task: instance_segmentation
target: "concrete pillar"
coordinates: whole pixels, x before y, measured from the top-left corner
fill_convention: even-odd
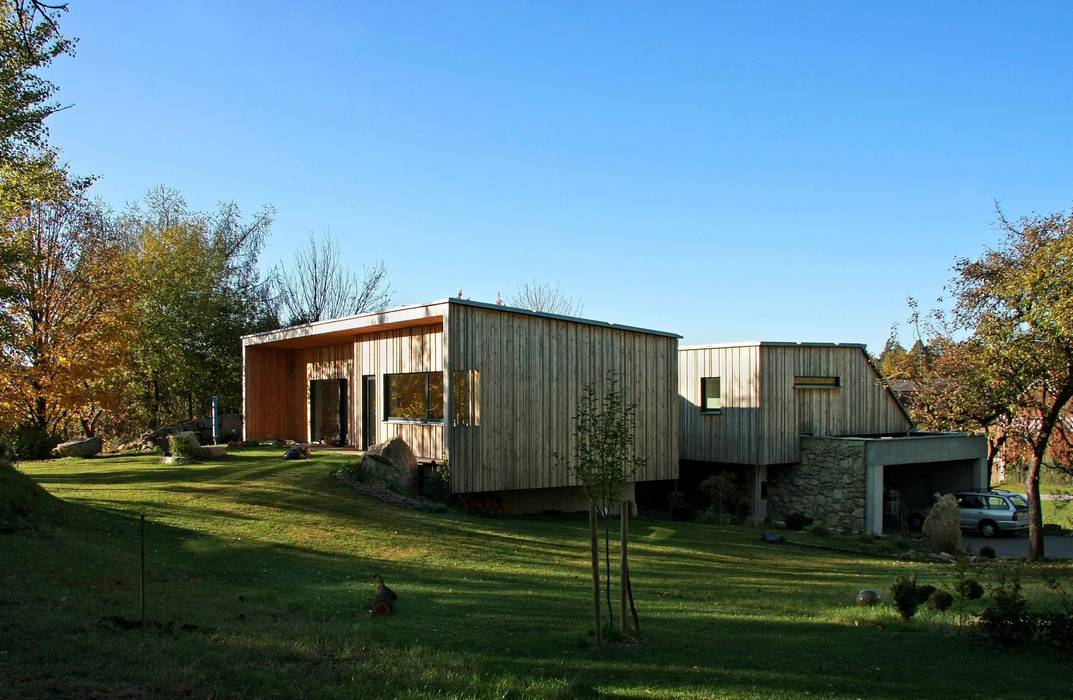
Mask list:
[[[986,489],[990,487],[990,475],[987,468],[987,463],[985,458],[978,458],[973,465],[972,481],[973,481],[972,489]]]
[[[871,465],[867,465],[865,516],[865,531],[874,534],[883,534],[883,500],[884,468],[883,464]]]

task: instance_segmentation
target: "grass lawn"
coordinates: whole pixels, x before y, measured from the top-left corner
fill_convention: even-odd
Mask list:
[[[897,573],[918,572],[922,582],[944,585],[952,575],[952,566],[900,562],[800,547],[763,545],[756,529],[634,520],[631,559],[643,634],[641,642],[598,651],[588,647],[592,596],[588,586],[587,523],[579,518],[484,518],[453,514],[425,514],[388,507],[351,491],[329,475],[345,457],[319,453],[313,461],[283,462],[277,452],[242,451],[225,462],[166,468],[150,457],[66,460],[21,465],[42,485],[68,502],[61,525],[0,536],[0,697],[521,698],[537,697],[726,698],[1010,698],[1073,697],[1071,662],[1046,652],[1001,652],[976,638],[955,633],[954,616],[923,613],[903,624],[886,604],[866,611],[853,606],[855,592],[867,586],[886,594]],[[147,514],[148,614],[165,628],[123,631],[100,621],[108,616],[137,617],[138,525],[137,513]],[[366,609],[371,577],[379,572],[400,595],[395,616],[371,619]],[[1033,599],[1048,595],[1035,579],[1027,587]],[[1073,573],[1069,565],[1046,564],[1051,571]]]
[[[1062,501],[1056,500],[1041,500],[1044,523],[1055,523],[1066,529],[1073,529],[1073,501],[1066,500]],[[1065,486],[1041,485],[1041,494],[1073,494],[1073,487]],[[994,487],[1018,493],[1025,494],[1025,488],[1024,483],[1003,483]]]

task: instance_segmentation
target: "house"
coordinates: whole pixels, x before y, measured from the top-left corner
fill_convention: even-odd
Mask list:
[[[404,438],[420,460],[441,463],[449,459],[451,492],[458,494],[490,494],[517,510],[570,509],[585,506],[576,479],[561,466],[556,454],[567,456],[573,447],[573,418],[582,388],[590,383],[605,391],[609,371],[618,374],[629,399],[637,403],[637,449],[648,462],[636,475],[637,482],[678,478],[677,335],[454,298],[251,335],[243,338],[244,435],[247,440],[288,439],[362,449],[395,436]]]
[[[717,470],[735,470],[748,494],[754,516],[781,518],[796,511],[843,530],[879,532],[896,520],[903,507],[927,503],[930,494],[987,486],[985,437],[954,433],[932,434],[916,433],[908,413],[880,377],[862,345],[827,343],[749,342],[679,348],[679,444],[682,481],[695,483]]]

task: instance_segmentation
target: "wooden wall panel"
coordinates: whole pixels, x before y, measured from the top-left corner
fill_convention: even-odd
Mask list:
[[[753,464],[758,460],[759,408],[761,399],[759,389],[759,347],[754,346],[684,349],[679,352],[679,374],[676,381],[680,412],[680,418],[678,427],[681,457],[687,460],[747,464]],[[722,409],[719,413],[702,413],[701,380],[707,377],[720,377]]]
[[[293,361],[290,353],[284,350],[252,346],[244,349],[244,434],[246,439],[253,440],[286,439],[291,438],[287,419],[290,402],[290,378],[293,371]]]
[[[628,400],[637,402],[637,449],[649,461],[636,480],[675,479],[678,473],[677,404],[674,390],[677,379],[677,338],[559,319],[452,303],[447,320],[449,371],[477,370],[480,374],[480,426],[453,426],[450,420],[454,408],[449,398],[447,440],[452,466],[452,488],[456,493],[555,487],[576,485],[576,479],[557,463],[557,455],[570,455],[573,448],[573,419],[581,389],[594,380],[603,391],[607,371],[619,374]]]
[[[353,358],[355,388],[351,394],[352,440],[355,445],[360,445],[364,420],[361,388],[364,376],[373,374],[376,378],[378,412],[376,432],[377,442],[398,436],[406,441],[420,460],[441,460],[444,451],[443,425],[439,423],[418,423],[386,421],[383,414],[384,375],[409,372],[444,372],[444,335],[442,322],[437,324],[369,333],[358,336],[350,348]]]

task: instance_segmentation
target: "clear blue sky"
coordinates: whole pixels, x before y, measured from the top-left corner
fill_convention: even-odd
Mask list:
[[[80,40],[76,58],[62,60],[51,73],[70,109],[51,119],[52,136],[76,172],[100,176],[96,192],[117,207],[161,183],[176,187],[199,209],[233,199],[249,211],[270,202],[278,213],[265,263],[287,258],[304,235],[329,229],[343,241],[348,263],[386,261],[399,305],[463,293],[486,302],[530,279],[555,282],[584,301],[586,317],[680,332],[691,343],[752,339],[862,341],[878,351],[892,323],[906,319],[909,294],[928,302],[940,295],[954,257],[975,255],[996,239],[992,202],[999,199],[1010,216],[1073,207],[1073,2],[939,3],[551,3],[96,2],[73,0],[63,27]]]

